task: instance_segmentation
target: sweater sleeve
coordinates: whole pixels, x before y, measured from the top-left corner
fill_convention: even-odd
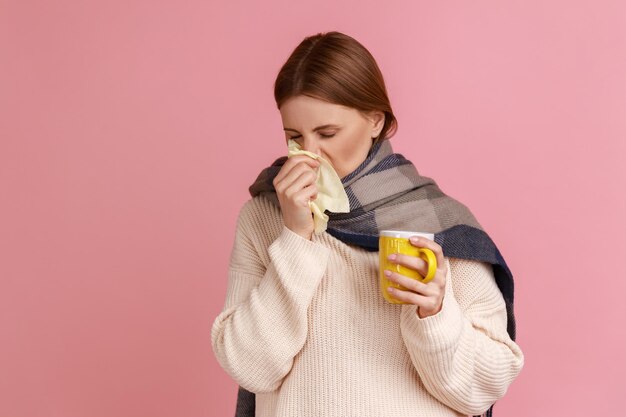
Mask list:
[[[325,271],[330,250],[315,241],[310,241],[293,232],[283,225],[280,233],[267,249],[269,264],[265,265],[259,252],[264,247],[260,242],[257,213],[252,213],[253,207],[247,203],[240,213],[228,271],[228,283],[226,300],[223,310],[214,321],[211,333],[212,347],[218,361],[225,371],[242,387],[249,391],[257,393],[274,391],[281,385],[284,377],[289,373],[295,356],[304,345],[308,331],[307,310],[317,287]]]
[[[440,401],[458,412],[471,415],[481,415],[494,403],[503,396],[523,367],[524,359],[521,349],[508,335],[506,309],[503,297],[496,284],[492,267],[489,263],[446,257],[448,270],[446,290],[440,312],[432,316],[421,319],[416,315],[416,305],[403,305],[400,324],[402,335],[413,363],[428,391]]]

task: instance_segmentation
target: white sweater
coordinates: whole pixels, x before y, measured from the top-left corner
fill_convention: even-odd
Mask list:
[[[313,235],[311,242],[283,226],[281,211],[261,196],[245,202],[239,215],[235,240],[230,260],[226,301],[212,328],[212,344],[216,359],[237,384],[256,394],[256,416],[330,417],[353,416],[363,417],[456,416],[480,414],[503,395],[523,366],[523,353],[507,334],[507,320],[505,304],[488,263],[445,257],[448,268],[446,291],[441,312],[420,320],[413,305],[396,305],[385,302],[379,290],[378,253],[346,244],[325,232]]]

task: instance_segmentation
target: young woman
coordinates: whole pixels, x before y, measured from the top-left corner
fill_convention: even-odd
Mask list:
[[[503,396],[523,366],[523,353],[514,341],[513,278],[500,252],[466,206],[442,192],[433,179],[419,175],[412,162],[393,152],[389,139],[398,130],[381,73],[372,55],[357,40],[336,31],[304,38],[284,64],[275,82],[275,99],[282,118],[286,144],[293,139],[300,149],[320,156],[331,164],[347,194],[350,206],[349,213],[327,213],[329,220],[325,231],[316,233],[310,203],[317,198],[319,160],[302,153],[280,158],[262,172],[250,189],[252,198],[241,208],[229,267],[227,296],[223,310],[212,327],[212,348],[221,366],[239,385],[237,416],[372,416],[381,417],[491,415],[492,405]],[[390,293],[407,304],[391,304],[382,297],[379,282],[378,231],[385,229],[431,232],[435,241],[424,239],[411,240],[412,245],[430,248],[439,260],[434,280],[425,284],[393,272],[388,278],[408,289]],[[421,258],[398,254],[393,261],[424,274],[428,266]]]

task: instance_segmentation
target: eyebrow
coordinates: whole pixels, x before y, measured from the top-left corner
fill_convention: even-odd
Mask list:
[[[331,124],[327,124],[325,125],[319,126],[313,129],[313,131],[315,131],[327,128],[339,128],[339,126],[337,125]],[[294,129],[290,128],[285,128],[282,130],[288,131],[292,131],[297,133],[301,133],[300,132]]]

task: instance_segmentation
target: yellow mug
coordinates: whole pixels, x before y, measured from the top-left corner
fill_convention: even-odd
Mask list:
[[[405,287],[388,280],[384,273],[385,269],[396,272],[408,277],[416,279],[424,283],[431,281],[434,277],[437,267],[437,263],[436,256],[431,249],[417,247],[412,245],[408,239],[412,236],[420,236],[434,241],[434,234],[417,232],[404,231],[382,230],[379,235],[379,243],[380,265],[379,269],[380,281],[380,288],[384,298],[390,303],[399,304],[407,304],[404,302],[396,299],[391,296],[387,289],[389,286],[403,290],[407,290]],[[426,261],[428,265],[428,272],[424,278],[417,271],[395,263],[390,262],[387,258],[391,253],[400,253],[409,255],[419,257]]]

